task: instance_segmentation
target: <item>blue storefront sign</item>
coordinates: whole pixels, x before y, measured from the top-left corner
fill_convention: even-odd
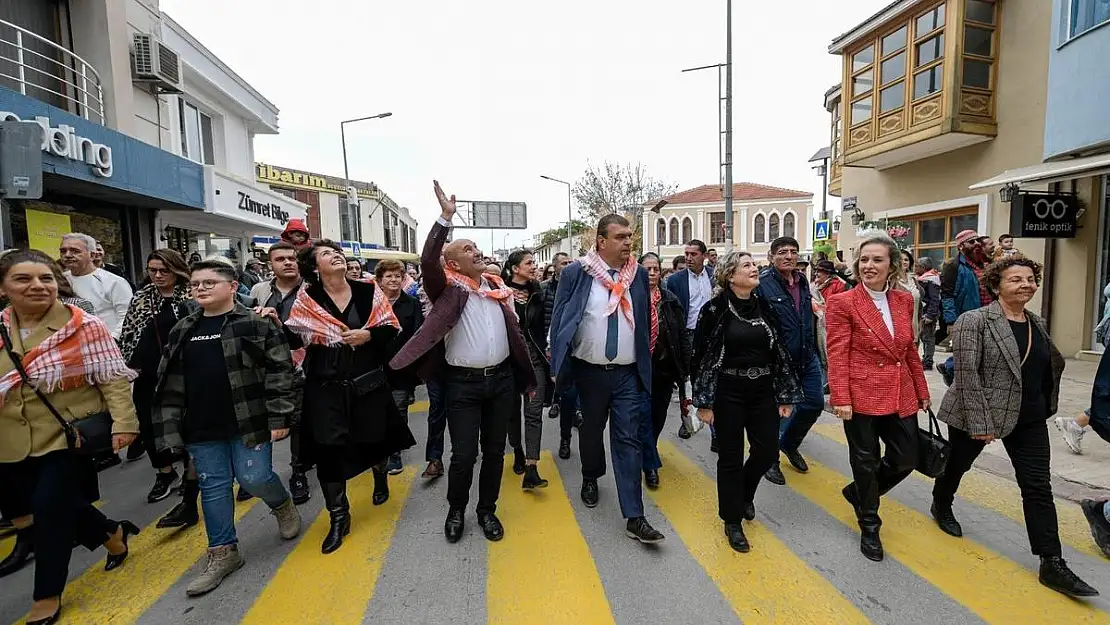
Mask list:
[[[110,129],[4,87],[0,87],[0,121],[21,121],[36,124],[43,128],[43,170],[45,174],[91,183],[139,196],[185,207],[204,209],[204,175],[202,166],[142,141]],[[127,204],[128,198],[122,193],[119,202]]]

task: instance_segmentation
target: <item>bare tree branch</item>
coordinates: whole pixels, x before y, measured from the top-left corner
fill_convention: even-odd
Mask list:
[[[585,221],[595,223],[603,216],[610,213],[619,213],[631,221],[634,235],[634,249],[642,251],[642,214],[646,205],[677,191],[678,185],[654,178],[641,163],[623,165],[606,161],[601,168],[588,164],[584,173],[574,184],[572,196],[578,208],[578,213]]]

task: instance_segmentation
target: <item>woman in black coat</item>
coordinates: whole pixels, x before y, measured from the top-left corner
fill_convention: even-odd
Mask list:
[[[521,412],[519,405],[508,433],[509,441],[514,449],[514,472],[522,476],[522,489],[527,490],[546,487],[549,483],[538,474],[538,465],[542,433],[542,412],[547,386],[551,383],[547,356],[547,338],[543,291],[534,277],[536,266],[531,250],[516,250],[509,255],[502,276],[506,283],[514,292],[514,305],[529,351],[538,386],[530,396],[521,396],[520,401],[523,408],[524,438],[522,447]]]
[[[346,277],[346,260],[339,245],[323,239],[300,251],[297,258],[307,286],[297,297],[285,326],[294,350],[302,345],[307,348],[303,368],[305,376],[302,416],[302,454],[315,464],[332,525],[322,545],[323,554],[337,550],[350,530],[349,503],[346,494],[346,481],[373,467],[374,475],[373,503],[380,506],[389,496],[385,462],[391,454],[415,445],[414,437],[395,407],[386,377],[386,365],[392,352],[391,345],[400,328],[386,296],[374,284],[350,281]]]
[[[778,457],[779,420],[791,414],[792,406],[805,400],[802,389],[781,338],[781,323],[773,308],[753,291],[759,284],[759,269],[753,257],[745,252],[731,252],[718,266],[715,275],[719,288],[713,297],[701,310],[695,334],[692,378],[693,402],[700,420],[716,427],[719,445],[717,476],[719,512],[730,547],[739,552],[751,550],[740,521],[755,519],[754,494],[760,480]],[[745,432],[749,438],[750,449],[746,463],[744,457]]]
[[[689,355],[691,350],[686,333],[686,310],[676,295],[662,286],[661,265],[658,255],[650,252],[640,257],[640,263],[648,273],[653,311],[653,327],[651,333],[652,383],[650,406],[651,440],[645,441],[644,466],[645,485],[652,489],[658,488],[660,480],[658,470],[661,466],[657,449],[658,439],[664,428],[674,389],[684,384],[689,374]]]
[[[391,343],[388,353],[391,359],[415,333],[423,323],[423,314],[421,304],[416,297],[407,294],[401,289],[406,275],[404,265],[399,261],[392,259],[383,259],[375,265],[374,283],[389,300],[394,313],[400,325],[400,331]],[[415,401],[415,390],[422,382],[415,374],[405,371],[397,371],[387,367],[386,372],[394,403],[403,420],[408,424],[408,407]],[[403,470],[403,463],[399,450],[389,457],[386,469],[390,475],[400,474]]]

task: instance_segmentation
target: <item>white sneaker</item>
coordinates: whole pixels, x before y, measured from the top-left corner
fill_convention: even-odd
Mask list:
[[[1085,428],[1079,426],[1074,418],[1061,416],[1055,418],[1055,426],[1061,433],[1066,444],[1073,453],[1079,455],[1083,454],[1081,442],[1083,437],[1086,432]]]

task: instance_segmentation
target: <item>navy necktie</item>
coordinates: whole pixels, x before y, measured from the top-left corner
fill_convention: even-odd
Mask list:
[[[612,361],[616,358],[618,350],[618,320],[617,316],[620,307],[618,303],[617,307],[609,316],[607,322],[607,332],[605,348],[605,356],[608,361]],[[610,268],[609,272],[611,277],[615,279],[617,271]]]

